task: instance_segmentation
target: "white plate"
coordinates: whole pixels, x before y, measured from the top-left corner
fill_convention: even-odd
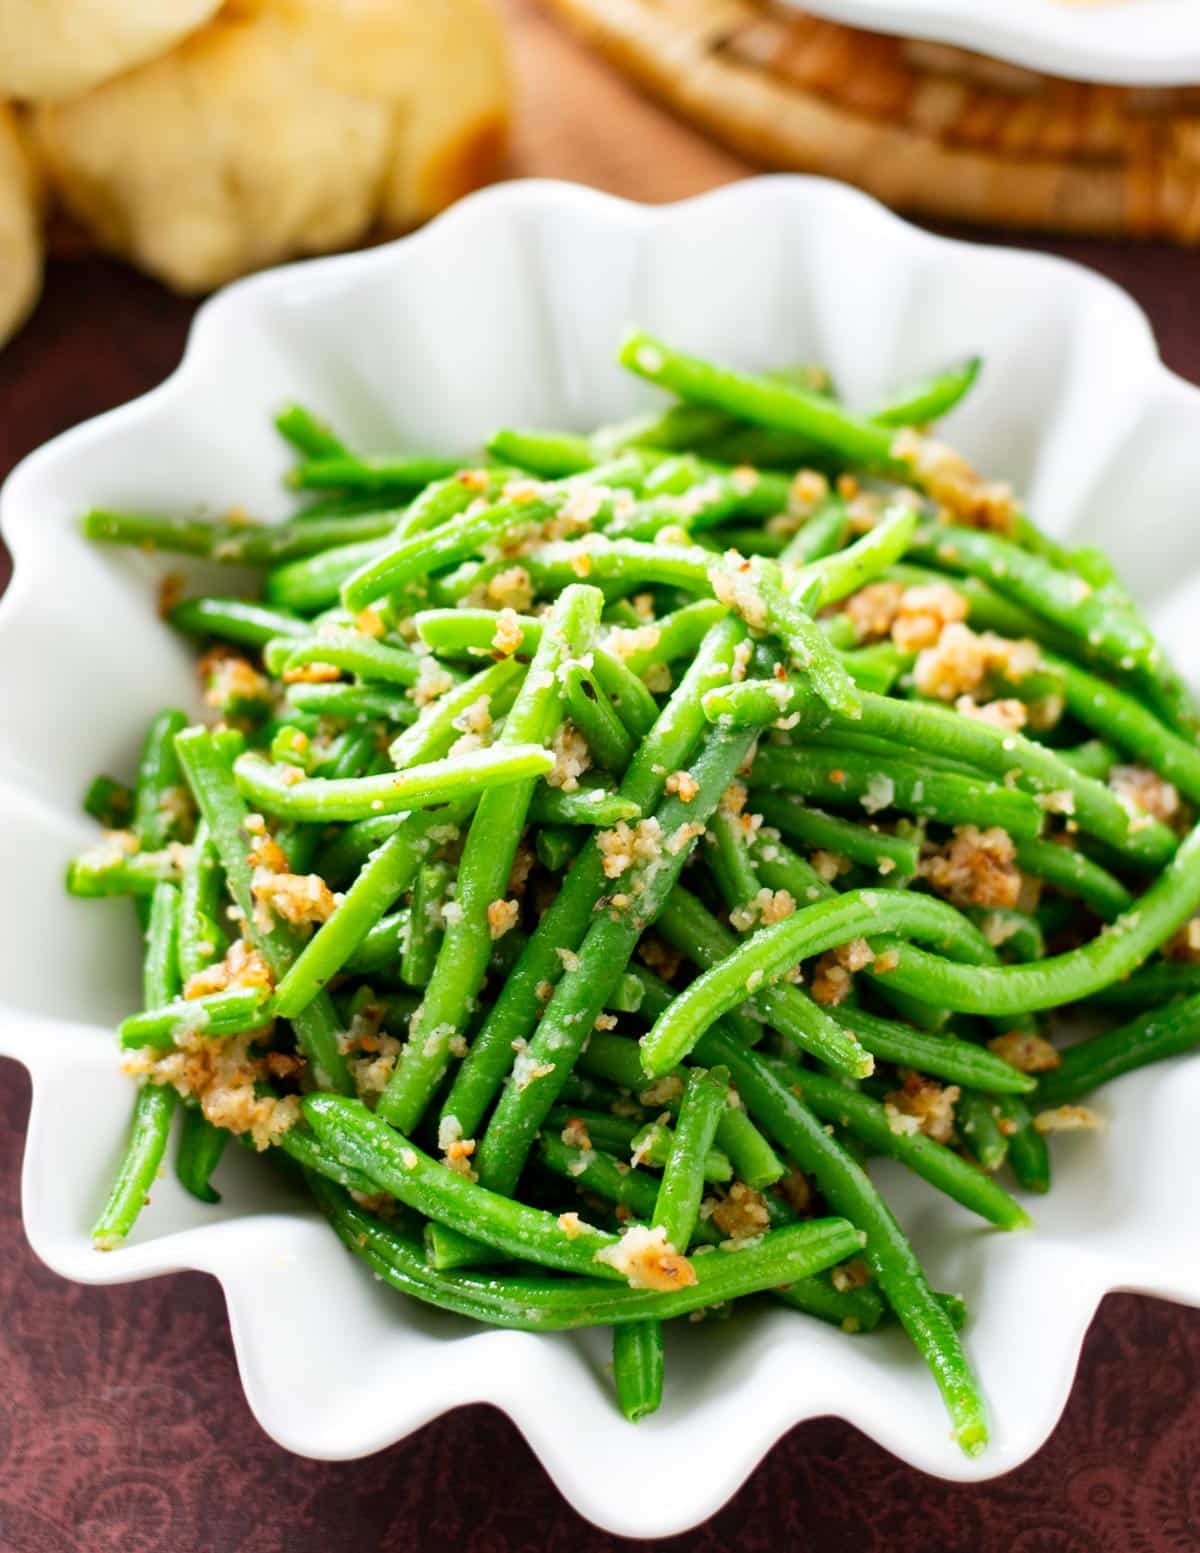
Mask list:
[[[1194,85],[1200,82],[1200,0],[1010,0],[785,0],[804,10],[860,27],[959,46],[1033,69],[1081,81],[1132,86]]]
[[[966,1481],[1010,1470],[1041,1444],[1064,1405],[1084,1332],[1104,1291],[1128,1287],[1199,1301],[1200,1064],[1181,1061],[1126,1079],[1100,1104],[1113,1118],[1107,1134],[1058,1141],[1055,1192],[1036,1206],[1036,1234],[995,1234],[919,1184],[888,1171],[886,1189],[939,1287],[964,1291],[974,1314],[966,1339],[991,1401],[993,1445],[974,1462],[958,1453],[931,1381],[896,1331],[856,1340],[779,1309],[671,1333],[665,1408],[635,1429],[620,1420],[611,1397],[606,1334],[544,1338],[486,1329],[414,1305],[375,1284],[318,1220],[237,1149],[222,1167],[223,1204],[210,1209],[186,1197],[167,1173],[128,1248],[101,1256],[86,1234],[121,1146],[130,1102],[110,1027],[137,1003],[137,946],[127,902],[73,902],[61,890],[64,861],[91,833],[77,806],[92,773],[130,771],[146,720],[165,703],[195,704],[190,654],[155,617],[153,584],[164,563],[82,542],[75,519],[91,503],[149,509],[280,512],[285,457],[269,413],[293,395],[331,418],[358,446],[463,449],[500,422],[584,427],[633,413],[657,396],[612,365],[619,333],[634,320],[688,347],[751,366],[820,359],[854,402],[970,351],[987,357],[981,383],[948,430],[995,475],[1012,478],[1053,532],[1108,546],[1192,670],[1196,667],[1200,395],[1161,367],[1143,315],[1112,285],[1058,260],[944,241],[915,231],[862,195],[823,180],[754,180],[672,208],[642,208],[563,184],[515,184],[473,197],[415,237],[381,249],[282,269],[235,285],[200,311],[180,370],[152,394],[58,438],[11,475],[1,505],[17,573],[0,611],[0,850],[9,884],[0,907],[0,1049],[30,1067],[35,1089],[22,1191],[28,1237],[46,1263],[74,1280],[115,1283],[186,1267],[208,1270],[224,1284],[246,1395],[265,1429],[293,1451],[348,1458],[378,1449],[456,1403],[491,1400],[516,1420],[567,1497],[588,1517],[623,1534],[676,1532],[718,1508],[780,1434],[800,1419],[837,1413],[925,1471]]]

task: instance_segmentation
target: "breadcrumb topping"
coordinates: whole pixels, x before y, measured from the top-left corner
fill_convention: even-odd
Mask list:
[[[684,770],[678,770],[668,775],[665,785],[665,789],[668,794],[677,794],[684,803],[692,802],[699,791],[699,784],[691,774]]]
[[[915,686],[921,694],[937,699],[953,702],[963,695],[974,695],[994,675],[1008,682],[1018,682],[1038,668],[1041,660],[1038,644],[1028,639],[1009,639],[992,632],[977,633],[963,623],[951,623],[944,628],[935,645],[925,648],[918,654],[913,672]]]
[[[598,832],[596,839],[601,855],[604,874],[609,879],[619,878],[636,864],[652,862],[660,858],[664,838],[658,818],[651,816],[637,822],[633,828],[623,820],[611,829]]]
[[[1137,765],[1122,765],[1111,768],[1108,777],[1108,784],[1128,810],[1140,815],[1144,814],[1169,824],[1179,817],[1181,805],[1177,787],[1150,769]]]
[[[730,913],[730,923],[738,932],[745,932],[760,924],[766,926],[784,920],[796,911],[795,897],[786,889],[774,890],[762,887],[752,900],[734,908]]]
[[[449,671],[430,654],[420,659],[416,683],[408,689],[408,694],[418,707],[422,707],[435,700],[453,687],[454,681]]]
[[[1033,1074],[1052,1070],[1060,1066],[1062,1056],[1049,1041],[1037,1034],[1020,1031],[1012,1031],[991,1039],[988,1043],[990,1049],[1011,1065],[1024,1073]]]
[[[709,568],[708,576],[716,598],[740,617],[753,630],[764,630],[767,623],[767,610],[759,592],[753,560],[745,558],[737,550],[728,550],[718,563]]]
[[[517,925],[519,917],[519,904],[517,900],[498,899],[491,902],[487,909],[487,920],[489,932],[492,941],[497,941]]]
[[[902,428],[893,440],[891,450],[893,457],[907,464],[923,489],[955,522],[1008,535],[1014,529],[1016,506],[1011,486],[1004,482],[986,482],[963,456],[946,444],[925,436],[911,428]]]
[[[950,1140],[954,1126],[954,1106],[962,1093],[957,1085],[943,1085],[911,1070],[901,1070],[902,1087],[886,1096],[885,1105],[890,1128],[895,1133],[921,1133],[942,1144]]]
[[[982,704],[977,703],[971,695],[961,695],[955,702],[955,708],[961,715],[1002,729],[1007,732],[1020,732],[1025,726],[1028,715],[1025,704],[1017,698],[996,699]]]
[[[769,1212],[765,1196],[740,1180],[734,1180],[722,1198],[717,1201],[711,1212],[711,1219],[727,1238],[740,1241],[755,1239],[770,1227]]]
[[[227,990],[232,987],[257,988],[270,992],[274,985],[272,974],[263,957],[244,940],[238,939],[231,946],[222,960],[192,975],[185,984],[183,994],[186,999],[192,999]]]
[[[973,825],[955,827],[953,838],[919,862],[919,872],[937,892],[956,905],[992,908],[1015,908],[1021,895],[1022,876],[1015,862],[1015,845],[1007,832],[998,826],[982,830]]]
[[[813,968],[811,990],[814,1001],[824,1006],[836,1006],[845,1000],[851,990],[853,974],[873,963],[875,956],[866,939],[859,937],[820,955]]]
[[[1037,1113],[1034,1119],[1034,1126],[1039,1133],[1045,1134],[1071,1131],[1096,1130],[1104,1126],[1101,1117],[1088,1107],[1069,1104]]]
[[[300,1102],[296,1096],[278,1097],[258,1093],[258,1086],[270,1077],[266,1058],[252,1051],[254,1032],[239,1034],[224,1040],[210,1039],[195,1031],[180,1030],[176,1035],[176,1049],[163,1053],[148,1047],[127,1054],[124,1070],[151,1083],[173,1087],[185,1098],[196,1099],[207,1121],[234,1134],[248,1134],[259,1152],[272,1145],[300,1119]]]
[[[596,1252],[595,1260],[611,1266],[625,1277],[630,1287],[652,1289],[665,1292],[694,1285],[697,1281],[695,1271],[687,1257],[675,1250],[666,1239],[666,1230],[661,1226],[652,1228],[642,1225],[633,1225],[625,1231],[617,1242]]]
[[[288,872],[276,872],[267,867],[255,867],[251,882],[252,893],[257,904],[294,925],[323,923],[335,912],[337,903],[333,894],[323,879],[317,874],[299,875]]]
[[[545,778],[548,785],[569,793],[578,790],[580,778],[592,765],[591,753],[585,737],[570,720],[563,720],[556,732],[550,748],[556,762]]]
[[[502,656],[510,656],[519,650],[523,642],[523,631],[516,610],[510,607],[503,607],[496,616],[496,626],[492,641],[492,648]]]

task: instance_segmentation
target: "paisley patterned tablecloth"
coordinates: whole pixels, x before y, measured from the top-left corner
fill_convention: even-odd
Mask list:
[[[260,1433],[240,1393],[220,1289],[197,1273],[106,1290],[68,1286],[35,1262],[21,1234],[17,1183],[29,1088],[17,1066],[0,1061],[0,1553],[421,1553],[434,1546],[466,1553],[598,1553],[631,1545],[587,1526],[564,1504],[509,1421],[489,1408],[462,1409],[374,1459],[352,1464],[313,1464],[288,1456]],[[1003,1480],[972,1489],[921,1478],[837,1420],[801,1425],[777,1446],[732,1502],[702,1529],[653,1547],[740,1553],[1184,1553],[1200,1553],[1200,1313],[1130,1296],[1108,1298],[1087,1341],[1070,1405],[1052,1439],[1035,1459]],[[46,296],[34,322],[0,356],[0,474],[48,436],[152,386],[177,360],[192,307],[118,267],[91,260],[52,265]],[[1195,305],[1198,258],[1184,253],[1083,243],[1055,245],[1126,285],[1149,310],[1170,365],[1200,381],[1200,314]]]

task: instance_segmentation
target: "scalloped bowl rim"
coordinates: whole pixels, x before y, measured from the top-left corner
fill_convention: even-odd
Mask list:
[[[237,1361],[249,1404],[264,1429],[288,1449],[332,1460],[380,1450],[456,1404],[490,1401],[513,1418],[563,1493],[586,1517],[622,1535],[668,1535],[695,1524],[720,1507],[785,1431],[804,1419],[830,1414],[846,1418],[899,1457],[943,1478],[974,1482],[1011,1470],[1038,1448],[1055,1425],[1067,1398],[1084,1335],[1102,1296],[1113,1289],[1134,1289],[1200,1304],[1200,1270],[1184,1258],[1132,1259],[1093,1249],[1065,1253],[1070,1266],[1036,1428],[972,1461],[934,1449],[861,1383],[850,1404],[843,1400],[844,1371],[858,1359],[834,1360],[828,1374],[807,1374],[799,1402],[769,1381],[770,1355],[754,1340],[742,1384],[754,1405],[743,1406],[720,1466],[670,1480],[656,1501],[616,1502],[607,1487],[611,1466],[570,1437],[555,1392],[568,1372],[551,1341],[495,1331],[442,1346],[410,1396],[378,1398],[376,1411],[340,1409],[344,1433],[333,1443],[282,1410],[257,1325],[265,1279],[275,1276],[262,1248],[277,1243],[285,1260],[329,1241],[328,1231],[304,1214],[253,1213],[168,1232],[101,1259],[79,1234],[71,1242],[50,1233],[44,1217],[52,1091],[62,1103],[112,1069],[111,1047],[95,1040],[96,1030],[49,1017],[35,1046],[30,1043],[31,1016],[0,1003],[0,1054],[24,1063],[33,1078],[33,1099],[23,1172],[26,1231],[35,1252],[54,1270],[77,1281],[108,1285],[190,1268],[210,1272],[225,1288]],[[287,266],[236,282],[198,309],[179,367],[157,388],[56,438],[18,465],[0,493],[0,524],[12,545],[16,575],[0,608],[0,659],[20,648],[19,604],[49,587],[50,545],[42,544],[25,495],[80,454],[172,405],[183,405],[194,372],[224,315],[273,296],[301,276],[312,294],[333,277],[343,292],[494,214],[569,223],[573,215],[652,232],[700,212],[717,221],[740,207],[756,216],[815,201],[826,220],[862,223],[903,255],[950,255],[965,264],[1023,265],[1083,294],[1105,311],[1114,351],[1125,350],[1126,387],[1139,403],[1165,390],[1200,425],[1200,394],[1161,364],[1146,317],[1118,287],[1068,261],[1006,249],[982,248],[921,232],[856,191],[818,179],[785,176],[748,180],[669,207],[643,207],[573,185],[542,181],[508,184],[470,197],[419,233],[380,248]],[[0,813],[39,817],[52,809],[24,772],[0,768]],[[668,1436],[642,1425],[637,1437],[643,1460],[680,1464]],[[1175,1093],[1200,1104],[1200,1063],[1185,1071],[1175,1064]],[[1143,1092],[1160,1109],[1167,1087],[1159,1074],[1138,1076]],[[330,1272],[350,1289],[353,1273]]]

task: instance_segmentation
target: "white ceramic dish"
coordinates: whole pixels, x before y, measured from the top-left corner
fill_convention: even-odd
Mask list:
[[[89,504],[218,512],[238,501],[265,515],[280,510],[284,456],[268,414],[290,395],[329,415],[358,445],[465,448],[499,422],[588,426],[632,412],[655,396],[611,365],[620,330],[634,320],[684,345],[747,365],[821,359],[853,402],[971,350],[986,355],[984,378],[949,432],[992,473],[1012,478],[1053,532],[1107,545],[1189,669],[1200,668],[1200,532],[1191,520],[1200,479],[1200,394],[1162,368],[1143,315],[1112,285],[1063,262],[924,236],[858,193],[820,180],[754,180],[672,208],[640,208],[568,185],[516,184],[469,199],[421,234],[385,248],[284,269],[235,285],[200,311],[182,367],[154,393],[56,439],[10,477],[1,508],[17,574],[0,611],[0,849],[9,883],[0,912],[0,1050],[29,1067],[35,1088],[23,1184],[26,1229],[37,1254],[67,1278],[110,1284],[188,1267],[209,1271],[223,1283],[246,1393],[264,1428],[292,1450],[323,1458],[374,1452],[454,1404],[488,1399],[514,1417],[567,1497],[589,1518],[624,1534],[670,1534],[714,1511],[790,1424],[838,1413],[923,1470],[963,1481],[1007,1471],[1036,1449],[1059,1417],[1092,1312],[1107,1289],[1134,1288],[1200,1302],[1199,1064],[1180,1061],[1127,1079],[1100,1105],[1113,1116],[1107,1135],[1063,1139],[1056,1148],[1056,1183],[1032,1235],[995,1234],[922,1187],[889,1173],[886,1189],[939,1287],[963,1290],[974,1314],[967,1340],[991,1399],[994,1443],[978,1461],[958,1454],[932,1384],[898,1333],[854,1340],[778,1309],[671,1333],[666,1407],[634,1430],[611,1403],[606,1335],[548,1338],[479,1329],[408,1302],[374,1284],[317,1219],[235,1149],[222,1167],[223,1204],[207,1209],[164,1178],[129,1247],[104,1257],[86,1236],[120,1146],[130,1101],[109,1030],[137,999],[137,947],[127,903],[72,902],[61,892],[63,862],[90,834],[77,802],[93,772],[130,770],[145,722],[162,704],[194,704],[190,655],[155,617],[152,559],[83,543],[74,520]]]
[[[955,45],[1033,69],[1081,81],[1132,86],[1192,85],[1200,81],[1200,4],[1195,0],[998,0],[788,0],[808,11],[876,31]]]

